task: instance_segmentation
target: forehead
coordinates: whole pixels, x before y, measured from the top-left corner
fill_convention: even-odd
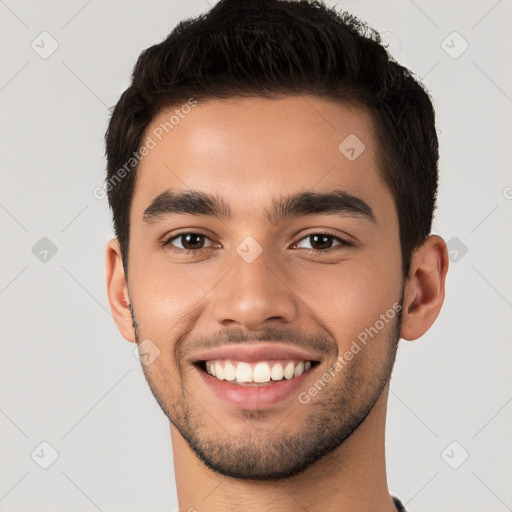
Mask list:
[[[379,199],[371,196],[383,195],[381,200],[393,202],[377,168],[375,140],[371,116],[365,109],[328,99],[305,95],[278,99],[252,98],[212,99],[193,106],[188,103],[161,111],[148,126],[143,141],[150,149],[140,162],[132,204],[132,214],[140,217],[149,203],[167,188],[221,193],[233,206],[233,210],[247,217],[258,215],[258,205],[270,203],[273,197],[305,190],[322,192],[334,188],[367,198],[371,204]]]

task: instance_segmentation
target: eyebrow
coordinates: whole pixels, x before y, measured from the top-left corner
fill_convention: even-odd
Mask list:
[[[271,209],[263,212],[269,223],[276,223],[290,217],[319,214],[329,214],[358,217],[377,223],[375,215],[371,208],[365,201],[358,197],[341,190],[335,190],[330,192],[318,193],[306,191],[297,193],[293,195],[281,197],[273,201]],[[229,205],[220,196],[199,191],[187,191],[167,189],[157,196],[145,210],[143,214],[143,223],[152,224],[165,217],[180,214],[186,214],[217,217],[224,220],[231,220],[233,216]]]

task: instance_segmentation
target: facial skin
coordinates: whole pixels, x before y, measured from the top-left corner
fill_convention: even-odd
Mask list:
[[[113,239],[107,247],[107,283],[111,308],[122,335],[131,342],[149,339],[160,355],[143,370],[154,396],[170,421],[179,501],[184,510],[202,505],[208,510],[297,510],[297,500],[308,510],[340,510],[340,499],[346,510],[394,510],[385,482],[384,427],[389,382],[399,337],[412,340],[424,334],[436,319],[444,298],[444,282],[448,264],[446,247],[442,238],[432,235],[414,255],[408,281],[402,277],[398,220],[394,201],[379,172],[371,116],[364,109],[309,95],[274,100],[259,98],[201,101],[144,158],[139,168],[131,210],[128,279],[124,275],[118,243]],[[218,396],[200,375],[202,371],[193,362],[200,351],[223,346],[263,344],[269,342],[315,353],[318,362],[303,378],[298,390],[269,406],[236,407]],[[362,200],[371,208],[372,216],[355,212],[302,214],[279,219],[267,216],[275,201],[301,193],[331,193],[336,190]],[[154,200],[165,191],[214,193],[231,209],[231,218],[194,214],[144,215]],[[355,339],[399,303],[404,309],[391,319],[361,349],[306,405],[297,399],[300,392],[307,392],[351,347]],[[337,147],[349,134],[355,134],[366,146],[360,157],[350,162]],[[252,237],[262,251],[251,263],[241,256],[247,237]],[[176,106],[158,114],[147,130],[147,136],[170,116]],[[177,237],[180,230],[204,237]]]

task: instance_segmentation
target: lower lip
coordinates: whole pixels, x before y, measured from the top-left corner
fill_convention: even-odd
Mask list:
[[[276,404],[291,396],[296,395],[304,382],[315,368],[311,369],[297,377],[287,380],[283,380],[270,384],[265,384],[257,386],[239,385],[224,380],[220,380],[212,376],[198,368],[196,370],[205,384],[210,388],[217,397],[234,407],[253,410],[266,408]]]

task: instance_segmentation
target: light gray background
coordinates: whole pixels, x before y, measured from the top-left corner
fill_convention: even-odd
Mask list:
[[[103,138],[110,108],[127,85],[133,64],[142,50],[164,38],[180,19],[201,13],[210,6],[206,1],[46,1],[0,0],[0,38],[2,61],[0,81],[2,184],[0,195],[2,262],[0,273],[1,348],[0,365],[0,511],[173,511],[177,506],[168,423],[150,393],[131,344],[122,339],[110,315],[105,288],[104,247],[112,232],[107,201],[94,199],[92,192],[104,177]],[[386,448],[390,491],[402,499],[410,512],[512,511],[512,455],[511,316],[512,300],[510,216],[512,208],[511,155],[512,77],[510,60],[512,1],[353,1],[339,2],[381,31],[396,57],[423,78],[435,99],[442,155],[439,206],[434,230],[448,240],[452,253],[444,308],[433,328],[420,340],[401,343],[391,388]],[[48,31],[60,46],[45,60],[30,47],[42,31]],[[41,238],[48,237],[59,251],[42,262],[31,250]],[[60,455],[47,470],[39,466],[51,461],[51,448],[40,443],[48,442]],[[470,47],[453,59],[464,47],[464,39]]]

